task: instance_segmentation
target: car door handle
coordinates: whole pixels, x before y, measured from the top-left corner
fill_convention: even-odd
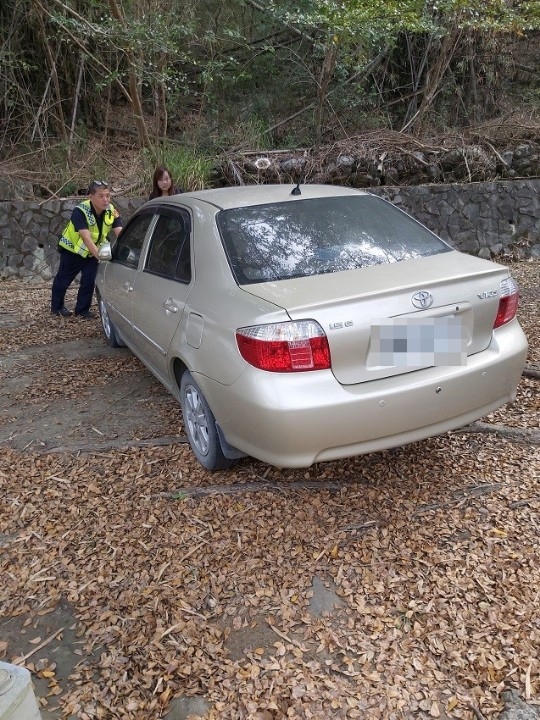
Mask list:
[[[163,307],[169,312],[175,313],[178,312],[178,307],[171,298],[169,298],[163,303]]]
[[[129,282],[125,282],[124,284],[124,288],[129,292],[131,292],[133,291],[133,287]]]

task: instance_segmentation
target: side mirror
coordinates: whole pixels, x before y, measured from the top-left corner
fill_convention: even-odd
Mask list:
[[[111,243],[107,242],[100,246],[98,252],[98,256],[100,261],[110,261],[112,258],[112,250]]]

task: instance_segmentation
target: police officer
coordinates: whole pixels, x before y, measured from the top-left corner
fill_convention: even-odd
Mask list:
[[[110,190],[107,182],[95,179],[89,186],[88,193],[89,197],[73,209],[70,221],[64,230],[58,245],[60,256],[60,266],[52,284],[51,314],[66,317],[74,314],[64,306],[65,293],[79,272],[81,277],[75,308],[75,316],[87,319],[92,319],[95,315],[89,311],[93,296],[98,265],[98,247],[105,243],[111,229],[117,237],[122,228],[121,218],[110,201]]]

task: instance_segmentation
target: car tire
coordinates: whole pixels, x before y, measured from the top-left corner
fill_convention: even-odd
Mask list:
[[[98,294],[98,304],[101,321],[103,332],[109,345],[114,348],[124,347],[125,343],[121,339],[116,329],[111,320],[104,302]]]
[[[180,384],[180,396],[185,430],[191,449],[202,466],[209,471],[215,471],[225,469],[234,465],[236,461],[228,458],[224,455],[219,438],[214,416],[202,392],[189,371],[185,371],[182,376]]]

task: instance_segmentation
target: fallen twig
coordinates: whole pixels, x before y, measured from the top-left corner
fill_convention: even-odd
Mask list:
[[[522,375],[526,377],[532,377],[530,378],[540,379],[540,370],[535,369],[529,366],[525,366]]]
[[[273,625],[267,621],[270,629],[282,639],[300,649],[303,653],[307,653],[309,651],[297,641],[291,638]]]
[[[438,503],[432,503],[421,506],[413,512],[413,517],[423,513],[441,509],[446,507],[455,506],[459,507],[471,498],[498,491],[505,486],[503,483],[482,483],[482,484],[470,486],[458,491],[448,500]]]
[[[62,627],[49,636],[48,638],[22,657],[15,658],[13,662],[14,665],[22,666],[26,660],[44,647],[59,635],[66,628]]]
[[[347,479],[338,482],[325,480],[317,481],[303,481],[276,483],[263,482],[259,483],[239,483],[224,485],[220,485],[189,487],[181,488],[170,493],[159,493],[157,497],[166,497],[177,499],[180,497],[192,497],[205,496],[219,494],[231,495],[252,492],[281,492],[293,490],[338,491],[342,489],[345,485],[360,481],[355,479],[351,480]]]
[[[188,442],[187,437],[183,436],[166,436],[148,439],[122,439],[114,441],[81,445],[65,446],[61,446],[50,448],[41,448],[40,454],[70,453],[104,451],[116,449],[126,449],[132,447],[148,447],[178,444],[184,444]]]
[[[470,704],[469,707],[477,719],[478,720],[486,720],[485,716],[483,715],[479,709],[474,706],[475,705]]]
[[[520,442],[535,445],[540,445],[540,431],[523,428],[519,428],[479,422],[475,422],[451,432],[457,433],[479,433],[498,434],[512,441]]]

